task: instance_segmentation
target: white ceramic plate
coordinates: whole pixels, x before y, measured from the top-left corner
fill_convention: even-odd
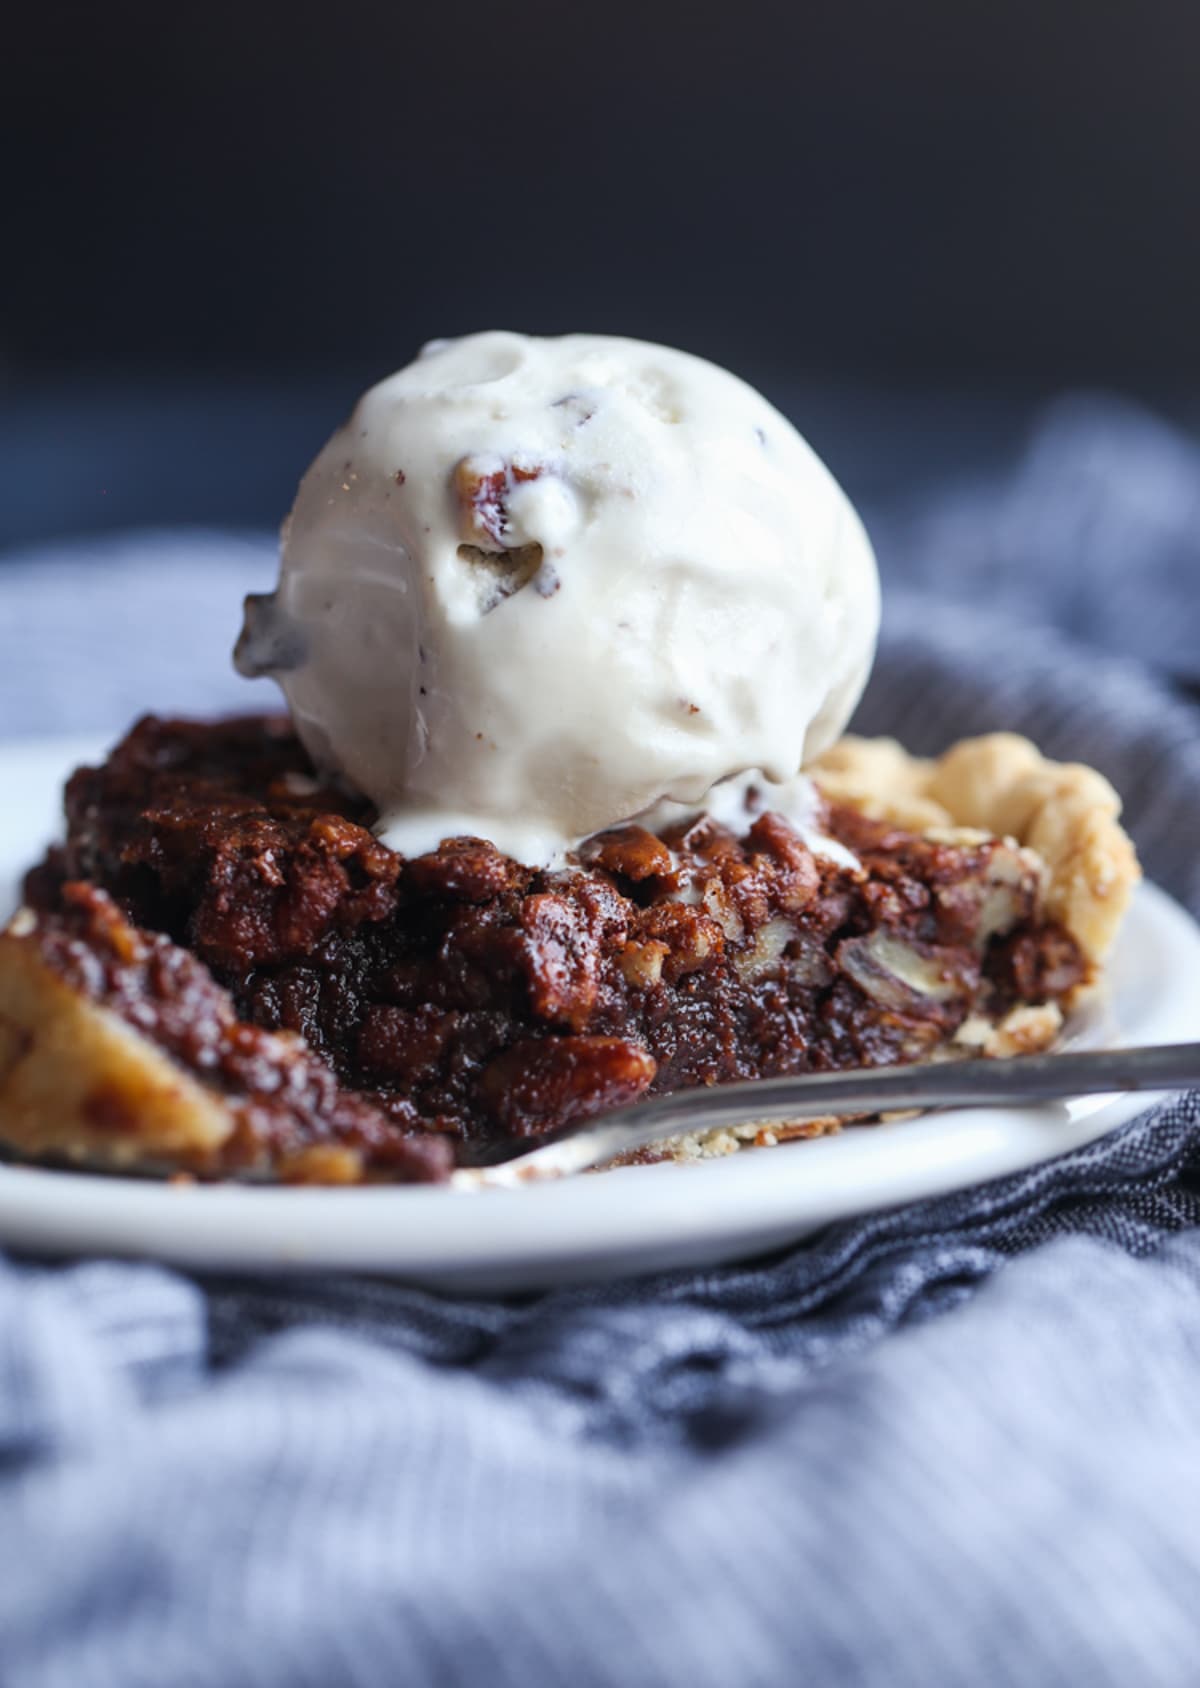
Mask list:
[[[520,1189],[469,1193],[432,1187],[348,1189],[175,1186],[134,1180],[0,1166],[0,1244],[48,1253],[115,1252],[216,1269],[370,1270],[463,1289],[527,1288],[675,1266],[711,1264],[784,1244],[834,1220],[955,1189],[1022,1169],[1096,1139],[1146,1106],[1146,1097],[1087,1098],[1040,1108],[956,1110],[690,1166],[637,1167]],[[1109,1041],[1129,1044],[1200,1039],[1200,928],[1160,890],[1146,886],[1139,892],[1112,964]],[[57,741],[0,748],[0,912],[14,904],[19,874],[54,835],[62,777],[77,761],[101,754],[101,746]]]

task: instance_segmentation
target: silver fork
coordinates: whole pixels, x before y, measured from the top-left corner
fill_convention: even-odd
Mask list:
[[[654,1097],[568,1127],[533,1150],[522,1150],[521,1140],[510,1140],[498,1149],[491,1164],[459,1170],[454,1179],[462,1188],[508,1186],[532,1179],[576,1173],[673,1136],[735,1125],[798,1122],[826,1116],[868,1115],[901,1110],[967,1106],[1020,1105],[1084,1094],[1176,1091],[1200,1085],[1200,1043],[1047,1054],[998,1060],[976,1059],[935,1065],[869,1068],[835,1073],[788,1076],[685,1091]]]

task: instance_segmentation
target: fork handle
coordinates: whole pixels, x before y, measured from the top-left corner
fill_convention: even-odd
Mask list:
[[[679,1133],[713,1130],[727,1125],[805,1120],[824,1116],[950,1106],[1019,1105],[1077,1095],[1138,1091],[1169,1092],[1200,1085],[1200,1042],[1126,1049],[1061,1053],[796,1075],[685,1090],[651,1098],[566,1129],[536,1149],[514,1155],[511,1143],[493,1164],[514,1177],[577,1172]]]

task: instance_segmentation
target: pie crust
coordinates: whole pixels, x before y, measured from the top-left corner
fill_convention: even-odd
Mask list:
[[[960,741],[935,760],[913,757],[895,740],[845,736],[808,769],[827,798],[929,837],[964,829],[1011,839],[1036,854],[1044,868],[1043,906],[1071,933],[1090,962],[1101,963],[1110,950],[1141,872],[1132,842],[1120,825],[1121,799],[1105,776],[1083,765],[1057,763],[1045,758],[1032,742],[1016,734],[998,733]]]
[[[30,910],[21,910],[0,938],[0,1117],[4,1142],[30,1159],[56,1155],[76,1162],[102,1163],[114,1169],[159,1165],[169,1168],[208,1166],[233,1131],[233,1116],[223,1100],[174,1063],[167,1054],[116,1015],[77,992],[46,966],[30,942],[38,924]]]

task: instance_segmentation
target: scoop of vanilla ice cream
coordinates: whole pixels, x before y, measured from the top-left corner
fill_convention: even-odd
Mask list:
[[[415,855],[454,835],[481,835],[530,865],[551,865],[589,834],[637,815],[663,798],[697,807],[716,783],[753,768],[782,783],[837,737],[858,698],[872,662],[879,615],[878,573],[866,534],[845,495],[794,427],[748,384],[698,357],[647,343],[586,334],[544,339],[494,331],[428,345],[413,363],[368,391],[310,468],[284,529],[279,589],[249,603],[236,659],[244,673],[273,673],[284,690],[298,732],[317,764],[343,774],[380,808],[380,834],[393,848]]]

